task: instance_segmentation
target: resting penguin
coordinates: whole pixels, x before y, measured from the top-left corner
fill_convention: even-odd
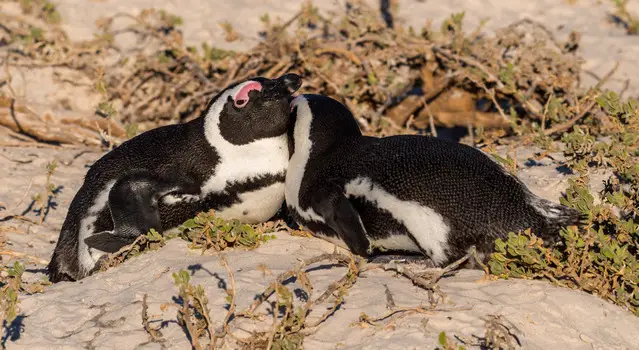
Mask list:
[[[494,248],[494,239],[506,237],[508,232],[530,228],[539,236],[552,239],[557,237],[561,227],[576,224],[582,219],[579,211],[537,197],[518,179],[480,150],[466,145],[420,135],[403,135],[380,138],[363,136],[353,115],[343,104],[326,96],[305,94],[297,96],[291,103],[291,122],[295,124],[289,131],[289,141],[293,141],[293,149],[286,176],[285,200],[289,210],[299,225],[305,226],[315,235],[326,239],[374,261],[383,261],[386,254],[422,256],[418,259],[434,267],[442,267],[466,255],[471,245],[485,258]]]
[[[87,173],[82,186],[72,201],[48,269],[51,282],[81,279],[92,273],[99,258],[118,249],[153,228],[160,232],[175,228],[199,212],[214,209],[219,217],[251,223],[266,221],[275,215],[283,205],[285,173],[289,157],[287,133],[291,95],[301,86],[301,78],[294,74],[288,74],[274,80],[258,77],[228,87],[213,98],[201,116],[187,123],[165,126],[147,131],[121,144],[94,163]]]

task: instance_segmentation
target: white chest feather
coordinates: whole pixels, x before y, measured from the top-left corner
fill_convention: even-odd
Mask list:
[[[257,190],[243,193],[239,195],[240,202],[229,207],[216,212],[217,216],[224,219],[238,219],[245,223],[254,224],[266,221],[272,217],[279,210],[284,199],[284,183],[278,182],[261,188]]]
[[[219,162],[215,170],[215,174],[206,181],[202,188],[202,195],[219,192],[223,192],[229,184],[249,181],[268,174],[273,175],[279,174],[286,171],[289,155],[286,135],[258,140],[245,145],[234,145],[223,139],[218,131],[217,135],[213,135],[210,138],[207,132],[207,138],[213,147],[215,147],[220,158]]]

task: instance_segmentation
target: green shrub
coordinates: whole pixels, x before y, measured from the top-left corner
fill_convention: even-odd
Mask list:
[[[187,241],[191,242],[190,248],[203,250],[214,249],[217,251],[221,251],[229,247],[243,246],[252,249],[259,247],[260,244],[276,237],[272,235],[265,234],[274,232],[276,227],[272,225],[254,225],[244,224],[237,220],[225,220],[215,216],[212,212],[202,212],[194,218],[187,221],[179,228],[181,232],[180,237]]]
[[[553,246],[547,245],[530,230],[509,234],[507,240],[496,240],[495,245],[496,252],[492,254],[488,264],[492,274],[502,278],[544,278],[566,287],[577,288],[609,300],[629,310],[639,317],[639,264],[637,256],[639,244],[639,226],[637,222],[637,213],[639,209],[639,164],[637,157],[639,138],[639,115],[634,101],[623,102],[615,93],[607,92],[596,98],[601,110],[597,111],[599,119],[592,119],[587,125],[574,127],[572,132],[565,134],[562,139],[566,146],[565,153],[568,158],[567,164],[578,176],[570,180],[565,196],[560,200],[562,204],[579,210],[588,217],[582,228],[570,227],[562,229],[560,242]],[[605,183],[598,202],[588,188],[589,174],[595,168],[609,169],[613,173]]]

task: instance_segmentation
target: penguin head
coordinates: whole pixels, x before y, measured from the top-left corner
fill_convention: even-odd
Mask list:
[[[287,129],[289,116],[289,103],[291,95],[297,91],[302,84],[301,77],[295,74],[286,74],[276,79],[269,79],[262,77],[256,77],[228,87],[212,100],[206,114],[206,123],[210,125],[216,125],[220,135],[227,141],[236,145],[246,144],[259,139],[279,136],[285,134]]]
[[[314,152],[326,149],[349,138],[362,136],[361,130],[353,114],[345,105],[334,99],[325,95],[313,94],[301,94],[293,99],[290,104],[291,118],[290,122],[295,125],[289,131],[289,142],[292,142],[293,149],[308,139],[312,143]]]

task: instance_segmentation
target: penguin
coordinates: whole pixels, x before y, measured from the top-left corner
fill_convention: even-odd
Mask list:
[[[104,155],[92,165],[85,176],[83,184],[72,200],[47,270],[51,282],[80,280],[93,273],[100,258],[121,248],[152,228],[161,233],[174,229],[202,211],[215,210],[217,216],[226,219],[238,219],[246,223],[257,223],[267,221],[283,207],[285,174],[289,157],[289,145],[287,133],[289,118],[289,103],[303,82],[297,74],[286,74],[276,79],[257,77],[229,86],[212,98],[206,108],[198,118],[186,123],[169,125],[152,129],[128,140]]]
[[[397,135],[383,138],[363,136],[356,120],[350,110],[338,101],[323,95],[301,94],[292,100],[289,140],[293,144],[285,182],[285,200],[287,208],[298,224],[306,227],[313,235],[330,241],[374,262],[387,261],[383,257],[411,257],[432,267],[443,267],[466,256],[473,246],[483,263],[493,250],[495,238],[506,238],[508,233],[530,228],[537,236],[555,242],[562,227],[580,224],[583,217],[579,211],[541,198],[532,193],[517,177],[509,173],[489,155],[474,147],[423,135]]]

